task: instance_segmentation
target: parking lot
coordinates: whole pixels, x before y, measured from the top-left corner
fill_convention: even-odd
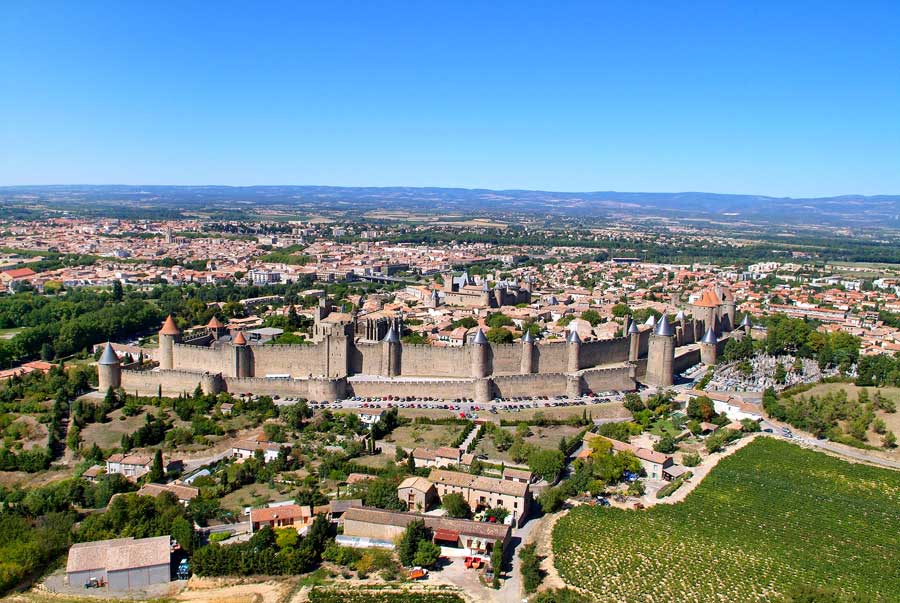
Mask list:
[[[502,412],[510,412],[514,413],[532,410],[588,406],[622,401],[623,392],[602,392],[571,398],[555,396],[518,397],[509,399],[498,399],[485,403],[477,403],[468,397],[451,400],[441,400],[433,398],[419,398],[398,396],[370,397],[354,397],[334,402],[320,401],[308,401],[309,406],[315,410],[389,409],[391,408],[406,409],[442,410],[455,414],[460,418],[475,418],[480,411],[495,414]],[[299,402],[300,398],[287,397],[275,399],[276,406],[291,405]]]

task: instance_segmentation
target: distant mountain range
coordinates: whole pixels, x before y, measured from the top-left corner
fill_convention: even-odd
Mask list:
[[[38,203],[58,206],[91,204],[195,209],[200,207],[239,209],[243,206],[286,206],[365,210],[386,209],[426,213],[497,214],[520,213],[593,217],[658,216],[686,219],[723,219],[773,224],[781,223],[838,226],[900,228],[900,195],[850,195],[816,198],[781,198],[753,195],[721,194],[699,192],[651,193],[604,191],[578,193],[523,190],[502,190],[447,188],[296,186],[251,186],[247,187],[205,186],[56,185],[0,187],[0,203]]]

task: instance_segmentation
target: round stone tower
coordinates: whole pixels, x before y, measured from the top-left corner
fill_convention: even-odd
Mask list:
[[[704,365],[711,366],[717,363],[717,348],[718,342],[714,331],[710,327],[699,342],[699,346],[701,361]]]
[[[523,374],[529,374],[534,372],[534,347],[535,341],[531,334],[530,330],[527,330],[522,338],[522,353],[520,367],[520,372]]]
[[[636,322],[629,320],[630,324],[627,331],[627,334],[629,338],[629,356],[628,358],[629,362],[637,362],[639,357],[640,343],[640,330],[638,327]]]
[[[120,360],[108,341],[98,362],[98,388],[100,392],[106,392],[110,387],[114,389],[121,387],[121,367]]]
[[[750,319],[750,314],[745,314],[739,326],[742,328],[746,336],[750,336],[753,325]]]
[[[723,308],[723,317],[722,315],[723,330],[730,331],[735,328],[736,310],[736,303],[733,294],[729,288],[723,286],[721,297]]]
[[[226,329],[225,325],[214,315],[210,320],[207,325],[207,327],[214,340],[217,340],[225,333]]]
[[[158,334],[159,346],[159,368],[170,370],[174,368],[174,346],[181,334],[174,321],[173,317],[169,314]]]
[[[252,363],[252,352],[242,332],[238,332],[232,340],[234,355],[234,368],[235,376],[239,378],[248,378],[253,376]]]
[[[427,301],[427,307],[432,308],[436,308],[440,306],[440,298],[437,289],[433,289]]]
[[[393,377],[401,374],[401,363],[402,345],[397,331],[392,324],[382,341],[382,373],[384,376]]]
[[[478,330],[472,340],[471,351],[471,363],[472,377],[479,379],[486,377],[489,374],[488,365],[489,342],[481,329]]]
[[[481,301],[481,305],[485,307],[491,307],[492,296],[486,279],[482,280]]]
[[[650,337],[648,355],[647,369],[645,378],[648,384],[655,385],[659,387],[670,387],[674,381],[674,374],[673,370],[675,345],[674,336],[674,331],[666,315],[662,315]]]
[[[569,398],[577,398],[582,394],[581,377],[577,375],[566,375],[566,396]]]
[[[580,370],[580,362],[581,340],[576,330],[572,329],[567,338],[567,372],[575,372]]]
[[[490,402],[493,398],[493,384],[491,379],[487,378],[480,378],[475,381],[474,396],[474,400],[479,403],[485,403]]]

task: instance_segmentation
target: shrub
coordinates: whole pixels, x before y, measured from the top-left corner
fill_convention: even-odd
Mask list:
[[[679,489],[683,483],[692,477],[692,472],[687,472],[659,490],[656,495],[656,499],[661,499],[670,495]]]
[[[540,559],[536,553],[536,544],[532,543],[522,547],[519,552],[520,564],[520,572],[522,576],[523,586],[526,593],[532,593],[539,587],[543,579],[543,576],[540,569]]]
[[[699,465],[701,461],[700,454],[691,452],[693,453],[685,453],[682,457],[682,462],[683,466],[688,467],[695,467]]]

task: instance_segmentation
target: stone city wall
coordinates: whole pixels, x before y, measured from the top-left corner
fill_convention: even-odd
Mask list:
[[[401,374],[405,376],[426,376],[467,377],[471,376],[471,351],[474,346],[452,347],[440,347],[428,345],[414,345],[404,344],[402,348],[401,365]]]
[[[631,375],[631,366],[623,366],[621,367],[599,368],[585,370],[582,374],[582,378],[588,390],[595,392],[616,391],[630,391],[635,389],[636,385],[635,380]]]
[[[562,373],[549,373],[545,374],[526,374],[497,376],[493,378],[495,393],[501,397],[530,396],[552,396],[561,395],[566,392],[567,376]]]
[[[206,347],[183,344],[174,344],[173,369],[177,370],[198,371],[206,371],[227,374],[232,374],[234,370],[234,358],[232,346]]]
[[[624,337],[607,340],[591,341],[583,342],[581,346],[580,363],[582,367],[592,367],[600,365],[620,363],[628,360],[629,346],[629,338]]]
[[[680,373],[700,362],[700,352],[699,347],[696,346],[692,349],[676,349],[673,365],[673,372],[676,374]]]
[[[138,371],[122,370],[122,388],[129,394],[137,393],[143,396],[156,396],[162,385],[162,394],[168,396],[177,396],[183,393],[192,394],[198,384],[202,384],[204,373],[193,371],[171,370]]]
[[[430,397],[441,399],[474,398],[475,392],[475,381],[470,379],[424,380],[404,380],[400,381],[392,380],[358,380],[350,379],[348,383],[348,395],[369,397],[400,396],[408,396],[421,398]]]

